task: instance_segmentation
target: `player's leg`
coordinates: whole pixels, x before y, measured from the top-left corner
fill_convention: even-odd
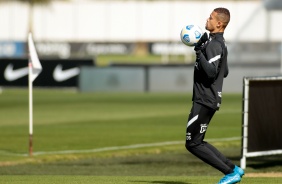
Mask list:
[[[207,148],[208,148],[221,160],[225,163],[231,168],[233,169],[235,168],[235,164],[234,164],[228,159],[219,151],[213,146],[207,142],[203,141]]]
[[[213,146],[210,144],[204,141],[203,141],[207,148],[208,148],[221,160],[227,165],[234,171],[240,175],[240,177],[243,177],[244,173],[245,175],[244,170],[232,163],[232,161],[227,158],[219,151]]]
[[[212,150],[207,147],[205,142],[203,142],[208,125],[215,112],[215,111],[209,108],[199,104],[195,103],[194,103],[189,116],[187,125],[186,134],[186,145],[185,145],[188,151],[208,164],[214,167],[225,174],[228,174],[233,172],[231,168],[216,155]]]

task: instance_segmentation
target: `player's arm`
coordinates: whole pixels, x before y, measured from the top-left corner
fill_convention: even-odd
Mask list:
[[[202,68],[208,77],[208,78],[213,79],[215,78],[218,72],[218,65],[220,61],[221,58],[222,48],[219,42],[214,42],[212,41],[211,43],[207,45],[206,52],[206,58],[200,50],[200,52],[196,52],[198,61],[199,61],[200,68]]]

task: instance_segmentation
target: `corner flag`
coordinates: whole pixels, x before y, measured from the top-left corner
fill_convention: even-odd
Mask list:
[[[29,68],[30,66],[32,70],[31,71],[29,74],[31,82],[33,82],[35,79],[39,74],[42,70],[42,67],[40,61],[39,63],[38,55],[37,55],[35,47],[33,42],[32,35],[33,34],[29,33],[28,37],[28,41],[29,57]]]
[[[29,155],[32,156],[32,144],[33,126],[33,96],[32,92],[33,86],[33,82],[40,73],[42,71],[42,67],[37,54],[32,37],[32,35],[33,34],[29,33],[28,38],[28,44],[29,60],[28,64],[29,72],[28,82],[29,86]]]

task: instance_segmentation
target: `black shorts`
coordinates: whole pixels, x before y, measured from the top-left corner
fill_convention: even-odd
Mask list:
[[[191,146],[193,146],[201,144],[203,142],[205,135],[207,129],[211,119],[213,116],[215,112],[215,110],[206,106],[197,103],[193,103],[193,105],[190,113],[188,119],[186,131],[186,145]]]

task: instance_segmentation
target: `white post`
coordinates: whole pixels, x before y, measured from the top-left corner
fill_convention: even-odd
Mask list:
[[[243,169],[247,168],[246,167],[246,160],[248,145],[248,114],[249,108],[248,110],[249,100],[249,79],[245,78],[244,79],[244,84],[243,89],[244,87],[244,104],[243,121],[243,143],[242,156],[240,166]]]
[[[28,38],[29,60],[28,66],[29,70],[29,75],[28,79],[29,89],[29,155],[32,156],[32,145],[33,127],[33,96],[32,92],[33,88],[33,82],[40,73],[42,71],[42,67],[37,55],[34,43],[33,42],[32,35],[33,34],[29,33]]]
[[[280,73],[282,76],[282,42],[281,40],[280,49]]]
[[[29,87],[29,155],[32,156],[32,144],[33,128],[33,90],[32,92],[33,86],[33,82],[31,77],[32,69],[32,65],[31,58],[28,63],[29,73],[28,81]]]

